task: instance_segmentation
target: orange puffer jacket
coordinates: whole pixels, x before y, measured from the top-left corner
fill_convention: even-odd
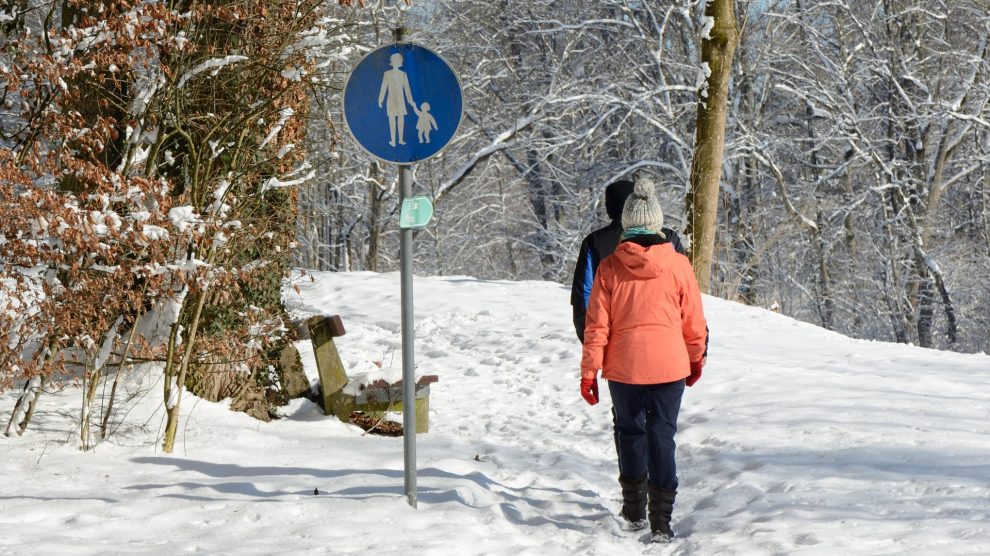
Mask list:
[[[593,285],[588,307],[581,367],[582,378],[595,378],[600,368],[603,378],[629,384],[656,384],[677,381],[690,375],[689,361],[700,361],[706,349],[706,321],[703,313],[701,296],[690,262],[668,243],[645,247],[630,241],[620,243],[614,254],[601,261]]]

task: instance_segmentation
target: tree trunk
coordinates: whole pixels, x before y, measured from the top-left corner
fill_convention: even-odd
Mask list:
[[[177,375],[175,383],[176,392],[174,401],[166,398],[166,406],[167,420],[162,450],[166,453],[172,453],[177,429],[181,399],[191,356],[195,343],[203,307],[207,297],[206,289],[200,293],[190,324],[190,329],[188,335],[185,339],[185,351]],[[164,380],[170,380],[168,374]]]
[[[16,426],[16,435],[21,436],[29,425],[40,397],[43,392],[43,381],[41,375],[35,375],[25,384],[23,392],[16,403],[5,431],[5,436],[11,436],[11,432]],[[58,349],[49,344],[45,357],[46,364],[52,364],[58,353]]]
[[[730,237],[731,256],[737,268],[734,289],[728,291],[734,293],[733,298],[747,305],[756,305],[756,298],[759,257],[753,241],[752,225],[754,221],[754,194],[758,188],[758,161],[754,155],[750,154],[739,158],[736,163],[735,180],[727,208],[727,231]],[[754,46],[748,41],[746,36],[741,36],[737,45],[740,61],[733,104],[737,104],[737,120],[744,121],[746,126],[755,126],[759,120],[763,109],[759,101],[757,87],[755,82],[757,71],[745,63],[747,59],[746,52]]]
[[[828,248],[822,230],[826,228],[826,221],[820,208],[816,215],[817,229],[813,230],[815,250],[818,261],[818,304],[820,319],[824,328],[831,330],[835,329],[834,321],[835,307],[832,291],[830,274],[827,255]]]
[[[34,411],[37,401],[41,394],[42,390],[42,380],[39,375],[35,375],[25,383],[23,390],[16,403],[7,424],[5,432],[5,436],[11,436],[15,427],[17,436],[22,435],[26,428]]]
[[[813,240],[818,261],[818,307],[822,326],[827,329],[834,330],[834,322],[835,306],[832,291],[828,257],[828,247],[823,230],[827,229],[827,222],[820,205],[816,211],[815,221],[817,226],[813,229]],[[814,145],[818,142],[814,129],[814,112],[812,104],[807,104],[806,109],[806,125],[809,144]],[[810,153],[810,167],[814,184],[821,180],[820,169],[821,165],[818,159],[817,150],[812,149]]]
[[[691,188],[687,199],[688,215],[688,226],[685,234],[690,238],[690,256],[701,292],[710,292],[719,187],[721,181],[727,111],[728,88],[731,76],[732,62],[738,39],[738,30],[736,25],[735,0],[710,0],[705,7],[705,16],[714,18],[714,25],[709,37],[704,39],[702,45],[702,60],[710,72],[706,84],[701,88],[697,117],[695,149],[691,172]]]
[[[100,432],[101,438],[106,439],[108,435],[107,431],[109,422],[113,413],[115,398],[122,370],[129,355],[131,347],[135,338],[141,315],[135,317],[126,345],[120,356],[107,405],[101,420]]]
[[[528,198],[532,207],[538,223],[536,243],[539,249],[539,253],[542,269],[542,275],[545,280],[551,280],[557,267],[554,246],[550,236],[552,219],[549,195],[550,191],[547,178],[544,174],[540,154],[533,147],[527,150],[527,166],[525,171],[521,171],[527,180]]]
[[[94,446],[91,441],[91,418],[93,403],[97,392],[97,388],[102,376],[100,368],[88,363],[83,379],[83,395],[82,404],[80,412],[80,450],[87,451]]]
[[[379,185],[382,175],[380,164],[376,161],[370,163],[368,174],[368,201],[369,205],[368,238],[368,250],[366,256],[366,271],[379,272],[379,258],[382,229],[383,193]]]

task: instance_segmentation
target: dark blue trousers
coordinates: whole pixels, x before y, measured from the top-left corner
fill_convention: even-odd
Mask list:
[[[649,484],[663,489],[676,490],[678,483],[676,473],[674,436],[677,429],[677,419],[685,386],[684,379],[675,382],[649,385],[635,385],[608,381],[613,407],[614,432],[620,475],[629,479],[635,479],[647,475]]]

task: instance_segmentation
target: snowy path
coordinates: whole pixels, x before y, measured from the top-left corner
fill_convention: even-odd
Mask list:
[[[116,443],[102,443],[94,454],[80,454],[66,441],[77,398],[73,392],[44,398],[37,425],[23,439],[0,439],[0,554],[172,554],[178,552],[257,554],[313,553],[362,554],[987,554],[990,544],[990,357],[937,352],[904,346],[853,340],[767,312],[706,297],[713,338],[710,362],[700,383],[686,392],[678,434],[680,494],[673,519],[679,541],[667,547],[641,545],[637,535],[622,531],[614,516],[619,500],[606,387],[602,404],[589,408],[576,392],[580,349],[571,329],[567,289],[544,282],[492,282],[458,278],[416,278],[417,363],[422,374],[439,374],[431,396],[431,432],[418,438],[418,509],[409,508],[402,493],[402,439],[374,437],[325,417],[306,401],[288,407],[288,418],[266,425],[205,402],[195,405],[175,455],[157,452],[157,387],[135,410],[134,426]],[[286,298],[296,309],[342,314],[348,332],[337,344],[351,374],[377,371],[376,359],[392,374],[400,373],[397,274],[318,274],[318,283],[296,280],[301,295],[287,288]],[[14,397],[0,394],[0,415],[9,411]]]

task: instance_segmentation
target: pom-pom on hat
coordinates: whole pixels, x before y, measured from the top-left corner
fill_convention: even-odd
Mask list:
[[[664,221],[664,217],[660,203],[656,196],[654,183],[649,180],[641,180],[635,184],[634,191],[626,200],[622,213],[621,223],[624,230],[635,228],[644,228],[660,234]]]

